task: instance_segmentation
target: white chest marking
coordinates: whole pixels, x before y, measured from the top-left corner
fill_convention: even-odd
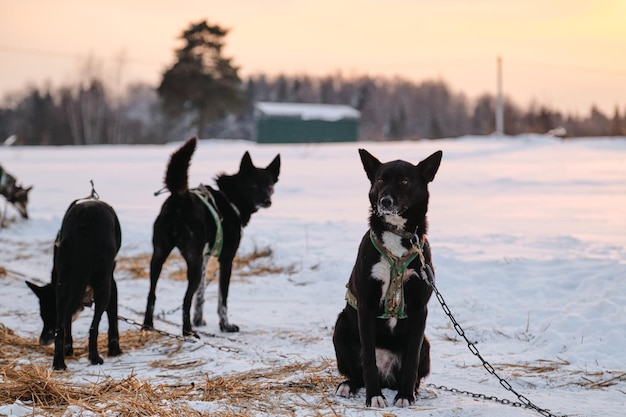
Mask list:
[[[371,272],[373,278],[381,281],[381,290],[380,303],[383,304],[391,281],[390,271],[390,267],[389,263],[385,257],[381,255],[380,261],[373,265]],[[407,249],[401,243],[401,238],[395,234],[385,231],[382,235],[382,242],[386,249],[391,252],[394,256],[401,257],[407,254]],[[406,269],[402,282],[406,282],[409,278],[414,273],[414,269]],[[397,319],[393,318],[389,318],[387,323],[392,332],[397,323]]]
[[[402,245],[402,238],[399,236],[391,232],[386,231],[382,233],[382,242],[384,247],[396,257],[400,257],[404,256],[407,252],[407,248]]]
[[[389,224],[393,225],[401,229],[405,226],[407,219],[406,219],[402,217],[397,214],[386,214],[383,216],[385,221]]]

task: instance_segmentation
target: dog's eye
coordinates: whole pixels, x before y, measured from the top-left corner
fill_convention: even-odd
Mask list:
[[[377,181],[378,185],[379,184],[385,183],[384,182],[382,178],[378,178]]]
[[[403,178],[401,181],[401,185],[405,186],[409,184],[409,180],[407,178]]]

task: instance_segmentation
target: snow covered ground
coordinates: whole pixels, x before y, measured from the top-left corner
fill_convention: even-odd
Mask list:
[[[241,141],[201,141],[192,161],[189,184],[211,183],[218,172],[235,173],[244,150],[249,150],[256,165],[265,166],[280,152],[283,164],[271,207],[255,214],[245,231],[240,254],[270,247],[271,257],[264,260],[278,272],[256,277],[234,278],[228,302],[231,322],[241,326],[240,334],[220,334],[216,314],[216,282],[208,284],[203,337],[198,343],[182,342],[174,350],[167,342],[129,349],[99,366],[89,366],[85,357],[67,359],[70,377],[80,382],[109,378],[122,379],[132,374],[153,384],[199,384],[209,378],[304,363],[316,366],[335,359],[331,339],[335,318],[344,305],[344,289],[361,237],[367,227],[369,184],[356,151],[362,146],[382,160],[403,159],[416,163],[438,149],[444,150],[443,163],[430,189],[429,232],[437,274],[437,285],[458,322],[486,360],[521,394],[538,406],[561,416],[622,416],[626,401],[626,138],[560,140],[535,135],[512,138],[480,137],[418,142],[299,145],[262,145]],[[18,219],[0,231],[0,266],[9,272],[0,276],[0,323],[35,343],[41,329],[37,300],[24,283],[25,278],[48,282],[52,263],[52,243],[68,203],[89,193],[92,179],[100,196],[116,208],[123,230],[122,258],[151,254],[152,223],[166,196],[152,196],[161,187],[168,156],[180,143],[162,146],[26,147],[0,147],[0,163],[25,185],[32,185],[29,221]],[[322,395],[285,395],[279,399],[296,415],[333,415],[362,416],[531,416],[539,413],[430,387],[423,388],[416,405],[407,409],[389,407],[382,410],[364,408],[364,392],[352,399],[334,398],[332,389]],[[435,298],[431,298],[427,332],[431,341],[432,373],[424,382],[516,401],[482,365],[457,334]],[[186,282],[171,280],[165,273],[157,289],[155,327],[176,334],[181,334],[181,305]],[[149,282],[118,271],[119,315],[142,322]],[[227,397],[219,401],[195,401],[188,404],[199,412],[214,413],[229,409]],[[75,344],[86,343],[91,314],[86,312],[74,325]],[[0,404],[0,414],[32,415],[32,410],[19,404]],[[50,367],[52,356],[36,355],[19,361]],[[120,322],[121,332],[138,330],[131,324]],[[103,320],[100,334],[106,334],[107,322]],[[155,366],[156,361],[167,361],[169,366]],[[386,390],[386,398],[393,399],[395,392]],[[330,373],[340,379],[332,366]]]

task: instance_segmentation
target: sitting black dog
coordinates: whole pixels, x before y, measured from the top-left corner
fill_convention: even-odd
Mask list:
[[[416,165],[400,160],[382,163],[365,150],[359,149],[361,160],[371,184],[369,195],[371,210],[369,222],[370,228],[362,239],[355,264],[347,286],[346,306],[337,319],[333,339],[339,371],[348,378],[336,390],[337,395],[348,397],[365,385],[367,406],[383,407],[387,405],[380,388],[385,387],[398,390],[393,405],[403,408],[413,403],[421,380],[428,375],[430,368],[430,345],[425,333],[427,306],[432,290],[421,274],[431,273],[432,267],[430,247],[426,238],[427,226],[426,216],[429,197],[427,185],[433,180],[441,162],[442,154],[440,150]]]

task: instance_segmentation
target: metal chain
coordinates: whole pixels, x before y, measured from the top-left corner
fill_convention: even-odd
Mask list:
[[[182,306],[178,306],[180,307],[177,307],[167,311],[162,311],[162,312],[155,315],[156,318],[159,319],[162,317],[164,318],[165,317],[175,313],[180,310],[182,310]]]
[[[533,409],[543,416],[550,417],[559,417],[551,413],[547,410],[539,407],[533,403],[526,397],[515,390],[504,378],[500,377],[492,365],[483,358],[473,342],[468,339],[463,329],[454,317],[450,309],[435,285],[432,271],[428,263],[420,271],[421,278],[432,288],[445,313],[451,321],[455,330],[465,341],[471,353],[479,358],[487,372],[497,378],[501,386],[516,396],[520,402],[511,402],[507,400],[501,400],[496,397],[473,393],[468,391],[463,391],[443,386],[438,387],[434,386],[432,387],[443,389],[447,391],[469,395],[475,398],[490,400],[516,407],[523,407]]]
[[[174,339],[182,341],[189,341],[195,343],[196,341],[195,339],[173,334],[165,331],[154,328],[150,329],[150,330],[155,332],[161,335]],[[143,324],[139,323],[134,320],[119,315],[116,317],[120,320],[143,329]]]
[[[194,337],[187,337],[170,333],[163,330],[160,330],[153,327],[150,331],[153,331],[164,336],[178,340],[195,343],[201,342],[203,344],[222,351],[233,352],[239,352],[240,350],[234,347],[220,346],[212,344]],[[143,329],[143,324],[140,323],[122,316],[118,314],[118,319]],[[204,337],[219,338],[220,336],[212,333],[196,330],[196,333]],[[155,319],[171,325],[175,325],[177,324],[164,318],[162,312],[158,315],[155,315]],[[141,313],[129,307],[124,307],[134,313],[140,315]],[[177,311],[182,308],[173,309],[172,313]],[[234,341],[229,338],[224,338],[227,340]]]
[[[432,388],[446,391],[448,392],[470,396],[475,399],[479,399],[491,401],[499,403],[505,405],[509,405],[513,407],[520,408],[528,408],[526,405],[520,402],[516,402],[494,396],[488,396],[485,394],[479,393],[475,393],[470,391],[462,390],[455,388],[451,388],[444,385],[437,385],[430,383],[425,386]]]

